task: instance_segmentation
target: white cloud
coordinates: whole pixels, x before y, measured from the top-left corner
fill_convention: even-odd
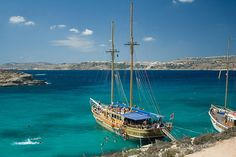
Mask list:
[[[24,18],[26,17],[20,16],[11,16],[9,19],[9,23],[14,24],[23,24],[24,25],[31,26],[35,25],[35,22],[30,20],[28,21]]]
[[[192,3],[196,0],[174,0],[172,1],[175,5],[177,2],[184,3]]]
[[[148,42],[156,40],[155,39],[155,38],[148,36],[149,37],[145,37],[144,36],[143,41]]]
[[[105,44],[101,44],[98,46],[102,47],[106,47],[106,45]]]
[[[26,21],[24,17],[20,16],[11,16],[9,19],[9,23],[15,24],[24,23]]]
[[[75,28],[73,28],[69,29],[70,32],[79,33],[79,30]]]
[[[63,24],[59,24],[61,25],[54,25],[50,26],[50,30],[58,29],[65,28],[67,26]]]
[[[93,33],[93,31],[89,29],[85,29],[82,33],[82,35],[89,36],[87,35],[92,35]]]
[[[80,50],[82,52],[89,52],[94,51],[94,41],[93,41],[83,38],[76,36],[70,36],[65,39],[61,40],[57,40],[51,41],[51,44],[54,46],[62,46],[71,48]]]
[[[28,21],[23,24],[27,25],[35,25],[35,22],[31,21]]]
[[[59,24],[61,25],[57,25],[59,29],[60,28],[65,28],[67,26],[63,24]]]
[[[51,27],[50,25],[50,30],[52,30],[56,29],[56,25],[52,25]]]

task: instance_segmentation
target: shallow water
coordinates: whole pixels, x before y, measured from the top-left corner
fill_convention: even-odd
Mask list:
[[[50,84],[44,86],[0,88],[0,157],[10,157],[15,156],[19,157],[38,156],[42,157],[55,156],[92,156],[137,147],[139,143],[124,140],[116,135],[105,130],[98,125],[96,123],[90,112],[89,97],[109,103],[110,95],[110,75],[109,71],[25,71],[32,74],[36,77],[34,78],[47,80]],[[148,100],[150,92],[154,96],[158,103],[158,107],[163,115],[169,120],[169,115],[174,112],[175,116],[173,121],[174,125],[173,135],[179,138],[186,136],[196,136],[203,133],[214,132],[207,113],[211,103],[216,103],[220,105],[224,103],[224,97],[225,83],[224,76],[225,72],[222,72],[222,78],[218,81],[218,71],[140,71],[136,74],[148,75],[152,89],[149,93],[144,90],[150,86],[148,82],[144,83],[140,88],[139,93],[137,89],[138,85],[134,84],[134,102],[149,111],[156,112],[155,106]],[[235,109],[236,85],[234,82],[235,74],[231,72],[230,80],[229,99],[229,106]],[[125,92],[129,93],[129,71],[120,71],[120,77],[123,83]],[[116,91],[116,100],[123,100],[118,91]]]

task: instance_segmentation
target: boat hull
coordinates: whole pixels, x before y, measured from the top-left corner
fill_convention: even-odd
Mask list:
[[[104,128],[108,130],[124,137],[128,139],[134,139],[132,140],[141,139],[147,139],[162,138],[166,136],[162,131],[161,128],[149,129],[142,129],[126,126],[118,126],[118,124],[110,123],[112,122],[108,121],[101,116],[93,112],[93,115],[97,123]],[[169,127],[167,127],[167,131],[168,129],[169,131],[173,128]],[[122,134],[122,132],[124,133],[126,134]]]
[[[221,114],[217,112],[216,113],[212,111],[215,110],[219,111],[221,110],[225,112],[225,110],[217,107],[213,105],[212,106],[209,111],[208,113],[210,117],[210,119],[214,128],[219,132],[222,132],[228,129],[230,127],[228,126],[224,123],[224,115]]]
[[[216,119],[212,117],[211,113],[209,112],[210,119],[213,126],[215,130],[219,131],[217,132],[222,132],[226,130],[228,129],[224,127],[220,124],[220,123],[216,121]]]

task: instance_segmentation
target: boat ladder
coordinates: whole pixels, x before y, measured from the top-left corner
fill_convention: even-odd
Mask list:
[[[177,141],[175,137],[172,135],[170,133],[167,129],[163,128],[161,128],[162,132],[170,139],[173,141]]]

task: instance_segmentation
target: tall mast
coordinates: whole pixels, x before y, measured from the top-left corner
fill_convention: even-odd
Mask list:
[[[115,49],[114,40],[114,35],[115,23],[116,22],[112,21],[111,28],[111,49],[108,51],[106,51],[111,53],[112,62],[111,63],[111,105],[114,101],[114,69],[115,53],[119,52]]]
[[[114,101],[114,58],[115,54],[114,56],[115,51],[114,44],[114,21],[112,21],[112,27],[111,25],[112,29],[112,39],[111,37],[112,41],[112,50],[111,54],[112,58],[112,65],[111,80],[111,103],[115,102]]]
[[[130,47],[130,107],[132,110],[133,100],[133,62],[134,46],[136,45],[140,45],[136,42],[134,42],[133,35],[133,1],[131,0],[130,13],[130,41],[128,42],[129,43],[124,45],[129,45]]]
[[[227,46],[227,50],[226,63],[227,61],[226,67],[226,71],[227,69],[226,74],[226,81],[225,96],[225,101],[224,108],[226,108],[228,103],[228,86],[229,72],[229,56],[230,46],[231,42],[230,44],[231,40],[231,37],[229,37]]]
[[[133,52],[134,54],[133,50],[134,52],[133,37],[133,3],[131,0],[130,13],[130,107],[132,110],[133,100]]]

